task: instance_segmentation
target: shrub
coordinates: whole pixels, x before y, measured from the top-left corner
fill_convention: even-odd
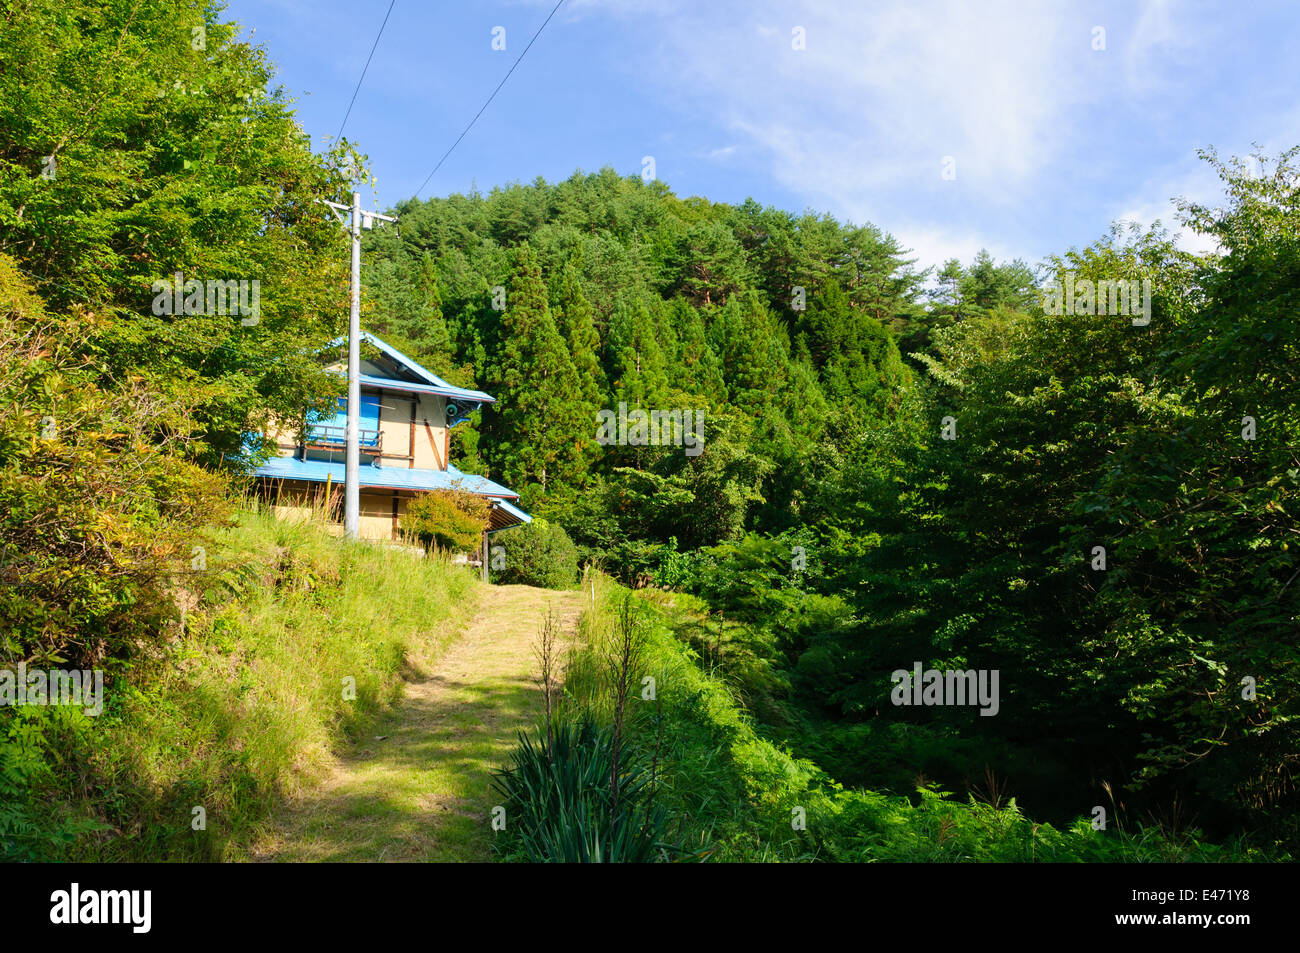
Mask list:
[[[481,535],[488,524],[490,504],[486,498],[462,491],[448,490],[435,490],[413,500],[401,520],[402,529],[415,538],[427,549],[434,547],[456,552],[474,552],[481,545]]]
[[[136,379],[109,386],[92,361],[78,355],[94,316],[51,317],[6,255],[0,257],[0,438],[0,661],[95,667],[109,658],[123,659],[158,643],[164,624],[179,615],[168,589],[200,563],[204,555],[194,528],[222,514],[222,480],[187,461],[193,427],[183,404]]]
[[[505,551],[505,568],[498,574],[497,581],[504,583],[519,583],[555,589],[568,589],[576,585],[578,570],[578,557],[576,547],[560,525],[536,518],[532,523],[511,529],[501,534],[500,541]]]

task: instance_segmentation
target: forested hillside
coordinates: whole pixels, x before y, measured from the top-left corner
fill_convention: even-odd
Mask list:
[[[798,216],[750,202],[738,207],[676,197],[666,185],[604,170],[552,185],[539,181],[475,195],[400,204],[401,228],[367,234],[365,283],[373,308],[365,320],[450,378],[489,389],[500,402],[460,438],[461,466],[527,488],[525,502],[557,514],[589,554],[599,552],[630,573],[658,563],[672,534],[684,550],[729,539],[748,529],[777,530],[807,523],[812,487],[822,481],[845,435],[871,422],[895,419],[908,394],[917,350],[927,346],[931,332],[959,319],[1028,304],[1036,295],[1033,273],[1021,262],[997,265],[984,253],[967,269],[952,261],[937,278],[918,271],[894,238],[872,226],[850,226],[810,211]],[[679,448],[598,446],[596,412],[619,405],[704,410],[710,452],[690,467]],[[674,511],[688,502],[694,517],[683,526]]]
[[[920,777],[961,791],[1018,797],[1033,815],[1063,821],[1100,807],[1129,820],[1296,839],[1297,684],[1295,515],[1298,470],[1295,385],[1300,217],[1293,152],[1257,176],[1206,153],[1224,181],[1225,208],[1186,207],[1184,220],[1221,243],[1220,256],[1182,253],[1164,231],[1119,230],[1032,268],[980,257],[919,272],[887,232],[816,215],[677,198],[666,185],[604,171],[400,205],[401,229],[372,236],[367,251],[370,322],[461,383],[485,387],[502,401],[460,436],[460,465],[520,487],[527,507],[566,529],[584,557],[629,582],[693,590],[740,625],[724,661],[769,729],[845,783],[909,792]],[[960,708],[891,705],[891,671],[923,668],[1000,671],[1002,699],[997,718]],[[620,406],[706,410],[705,448],[597,445],[596,412]],[[1150,281],[1149,318],[1046,310],[1040,283],[1049,281]]]

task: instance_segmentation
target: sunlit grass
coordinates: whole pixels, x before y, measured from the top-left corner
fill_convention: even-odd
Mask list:
[[[52,807],[97,819],[105,829],[66,847],[66,858],[95,860],[228,859],[247,855],[245,847],[279,806],[323,780],[336,754],[370,733],[402,695],[404,679],[437,658],[472,615],[481,587],[470,570],[401,550],[338,539],[314,523],[292,523],[246,509],[232,527],[214,531],[205,570],[187,579],[177,599],[187,606],[184,629],[173,634],[161,656],[114,680],[106,713],[75,737],[61,739],[60,760],[79,769],[58,772],[44,795]],[[194,808],[206,812],[206,830],[194,830]]]

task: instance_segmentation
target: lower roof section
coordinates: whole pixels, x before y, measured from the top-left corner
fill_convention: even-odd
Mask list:
[[[494,532],[524,523],[529,523],[533,520],[529,514],[508,502],[504,500],[498,500],[493,508],[489,525],[489,532]]]
[[[369,461],[359,466],[359,487],[420,491],[442,489],[456,489],[493,498],[522,517],[524,521],[531,521],[527,514],[506,502],[519,499],[517,493],[482,476],[464,473],[450,466],[445,470],[418,469],[376,466]],[[273,457],[252,472],[254,476],[270,479],[294,480],[344,485],[346,468],[344,463],[300,459],[291,456]]]

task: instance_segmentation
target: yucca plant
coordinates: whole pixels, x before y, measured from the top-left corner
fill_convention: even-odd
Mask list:
[[[507,821],[506,850],[514,849],[533,862],[651,862],[678,852],[666,839],[667,816],[664,810],[651,804],[651,775],[624,752],[616,772],[614,731],[585,720],[578,722],[558,721],[552,725],[549,757],[543,728],[532,734],[520,731],[509,767],[494,773],[493,784],[504,795]]]

